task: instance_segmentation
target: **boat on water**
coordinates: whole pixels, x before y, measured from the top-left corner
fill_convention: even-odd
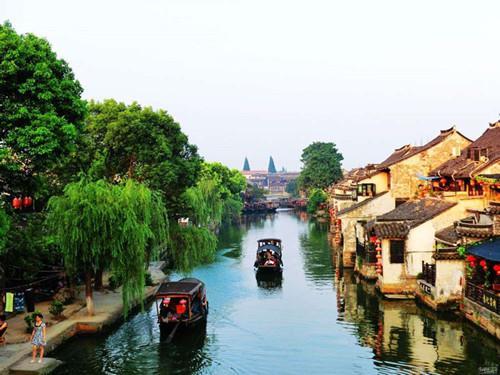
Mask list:
[[[283,268],[282,253],[282,242],[280,239],[272,238],[266,238],[258,240],[258,245],[256,253],[256,259],[254,263],[254,268],[260,273],[281,273]]]
[[[209,311],[209,306],[206,294],[205,284],[201,281],[195,278],[185,278],[178,281],[170,281],[161,283],[158,288],[155,296],[158,318],[158,323],[163,331],[177,330],[179,328],[191,328],[206,323],[207,316]]]
[[[243,213],[246,214],[256,214],[271,213],[275,213],[278,208],[279,208],[279,204],[275,202],[269,201],[257,201],[255,202],[245,202],[243,209]]]

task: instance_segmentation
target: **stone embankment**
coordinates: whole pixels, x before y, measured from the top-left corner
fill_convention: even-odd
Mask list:
[[[123,308],[121,290],[114,291],[94,292],[95,315],[89,317],[84,306],[76,304],[67,308],[64,314],[67,319],[57,322],[49,322],[47,330],[47,340],[46,353],[49,353],[70,338],[81,333],[89,334],[98,333],[102,331],[123,319]],[[13,374],[45,374],[50,372],[62,363],[52,358],[46,358],[42,364],[30,363],[29,358],[31,354],[31,346],[29,342],[29,334],[25,333],[24,315],[20,315],[8,320],[9,327],[7,339],[8,344],[0,348],[0,375]],[[150,264],[149,271],[152,276],[154,285],[146,288],[145,295],[147,300],[153,297],[158,284],[166,278],[165,274],[161,271],[163,265],[162,261]],[[46,310],[48,304],[43,304],[42,313]]]

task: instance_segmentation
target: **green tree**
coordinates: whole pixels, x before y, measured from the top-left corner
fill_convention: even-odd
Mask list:
[[[303,150],[301,158],[303,165],[298,181],[299,189],[304,190],[309,190],[313,188],[325,189],[333,183],[341,179],[342,175],[341,163],[343,159],[342,155],[337,149],[335,144],[331,142],[314,142]]]
[[[143,300],[145,281],[145,268],[148,258],[155,258],[167,242],[168,220],[164,204],[160,196],[143,185],[130,179],[124,185],[114,185],[102,180],[91,182],[83,178],[79,182],[69,184],[65,187],[63,196],[54,196],[49,200],[47,222],[50,230],[56,238],[61,248],[64,258],[65,267],[71,275],[81,271],[85,276],[85,289],[88,313],[93,316],[94,310],[92,279],[97,270],[103,267],[109,267],[114,275],[123,282],[122,294],[125,315],[132,303]]]
[[[268,172],[271,173],[275,173],[277,172],[274,161],[271,155],[270,157],[268,167]]]
[[[257,186],[251,183],[247,183],[246,189],[244,194],[244,198],[246,202],[252,202],[260,200],[265,196],[265,190],[260,188]]]
[[[310,213],[315,213],[318,209],[321,204],[326,202],[327,198],[327,195],[323,190],[315,188],[311,190],[307,206],[307,211]]]
[[[220,163],[204,163],[200,174],[200,178],[196,185],[188,189],[184,194],[187,210],[186,214],[191,218],[193,225],[185,227],[176,225],[172,227],[172,247],[170,255],[176,267],[185,271],[200,263],[209,261],[214,259],[217,243],[217,239],[214,232],[223,222],[230,222],[239,218],[243,206],[242,193],[246,185],[246,181],[243,175],[237,170],[228,168]]]
[[[297,181],[298,180],[294,179],[290,181],[286,184],[285,191],[293,197],[298,197],[299,194]]]
[[[58,57],[47,41],[32,34],[18,35],[10,24],[6,22],[0,27],[0,183],[10,192],[35,194],[46,197],[54,189],[60,189],[72,174],[77,157],[77,148],[86,110],[85,102],[81,98],[82,88],[67,63]]]
[[[248,171],[252,170],[250,168],[249,162],[247,157],[245,157],[243,168],[243,171]]]
[[[7,238],[7,234],[10,228],[10,218],[1,207],[0,210],[0,255],[2,254],[5,248],[5,246]]]
[[[93,156],[94,162],[90,173],[96,178],[105,178],[111,181],[119,181],[125,178],[131,178],[144,183],[152,189],[162,192],[170,215],[182,212],[180,197],[188,187],[192,186],[196,183],[201,167],[202,160],[198,154],[196,146],[189,143],[186,135],[182,132],[179,124],[164,110],[155,111],[150,107],[141,107],[137,102],[128,106],[110,99],[100,103],[91,101],[89,105],[89,115],[87,121],[87,131],[90,138],[90,152]]]
[[[220,163],[204,163],[200,175],[200,179],[196,185],[186,191],[185,197],[193,219],[196,224],[209,227],[210,229],[214,229],[219,226],[222,221],[230,221],[239,216],[243,207],[242,197],[241,197],[246,185],[246,179],[240,172],[235,169],[231,169]]]

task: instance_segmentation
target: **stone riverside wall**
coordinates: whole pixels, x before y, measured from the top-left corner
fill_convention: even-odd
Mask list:
[[[500,340],[500,316],[487,309],[472,301],[465,297],[461,306],[462,313],[463,312],[466,318],[472,322]]]

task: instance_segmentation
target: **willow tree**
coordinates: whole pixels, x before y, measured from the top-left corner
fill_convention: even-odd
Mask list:
[[[148,260],[157,256],[161,247],[167,243],[168,221],[164,204],[160,196],[143,185],[130,179],[124,185],[114,185],[102,180],[92,182],[82,178],[79,182],[69,184],[65,187],[63,196],[52,197],[49,201],[47,223],[50,231],[55,235],[63,253],[66,268],[69,274],[81,273],[85,274],[85,290],[88,313],[94,315],[92,279],[98,269],[107,268],[123,282],[122,292],[125,315],[133,302],[143,301],[145,280],[145,267]]]

